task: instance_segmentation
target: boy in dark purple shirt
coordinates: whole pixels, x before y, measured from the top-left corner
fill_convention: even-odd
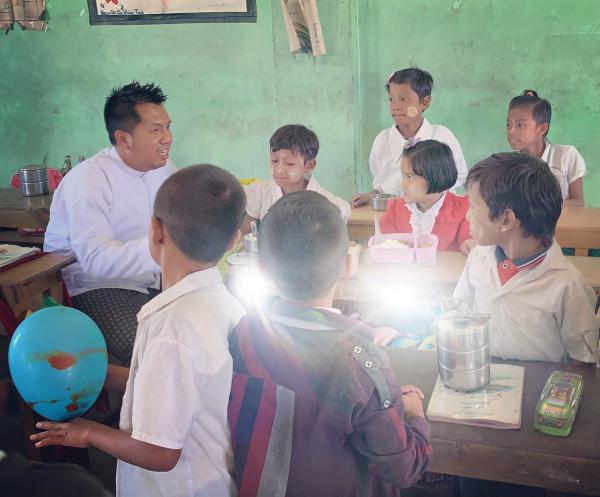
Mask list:
[[[235,370],[228,414],[234,446],[236,477],[240,497],[318,496],[322,497],[393,496],[417,481],[431,460],[432,452],[429,442],[429,427],[423,413],[422,394],[415,386],[399,386],[384,351],[372,343],[373,330],[364,324],[341,315],[332,305],[334,288],[346,259],[348,240],[346,228],[337,208],[319,193],[304,191],[286,195],[272,206],[261,224],[259,235],[259,256],[261,267],[272,279],[284,297],[268,310],[243,317],[229,340]]]

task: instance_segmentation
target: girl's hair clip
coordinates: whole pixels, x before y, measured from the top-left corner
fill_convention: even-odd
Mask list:
[[[406,141],[405,145],[404,146],[404,150],[408,150],[414,147],[420,140],[420,138],[416,137],[417,138],[412,138]]]
[[[387,80],[388,85],[391,81],[396,72],[397,71],[393,71],[388,77]]]
[[[536,92],[532,90],[527,90],[523,92],[524,97],[525,96],[528,96],[538,98],[538,96]]]

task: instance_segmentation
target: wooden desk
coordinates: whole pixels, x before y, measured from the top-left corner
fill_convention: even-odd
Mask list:
[[[596,248],[600,250],[600,208],[576,207],[569,207],[563,209],[562,213],[557,225],[556,238],[560,245],[563,247],[575,248],[576,255],[586,256],[588,249]]]
[[[43,306],[43,296],[50,295],[59,303],[63,303],[63,285],[60,270],[75,261],[75,257],[55,254],[48,254],[23,263],[10,269],[0,272],[0,294],[9,306],[17,319],[23,320],[28,310],[36,311]],[[40,449],[36,448],[29,440],[29,435],[35,432],[35,421],[38,419],[31,409],[21,399],[21,415],[23,423],[27,456],[34,460],[41,460]]]
[[[33,311],[42,308],[44,295],[50,295],[58,302],[63,302],[63,288],[60,270],[76,260],[73,256],[54,254],[48,254],[24,263],[0,273],[0,293],[13,312],[17,319],[23,319],[28,309]]]
[[[368,258],[368,250],[362,249],[357,274],[351,278],[340,279],[337,285],[334,298],[339,302],[358,302],[373,303],[381,301],[381,295],[377,290],[386,284],[397,284],[416,289],[425,287],[436,290],[445,295],[451,295],[464,267],[467,257],[458,252],[438,252],[436,265],[385,265],[372,263]],[[566,258],[583,274],[587,281],[596,291],[600,291],[600,258],[577,256],[570,256]]]
[[[587,256],[587,249],[600,248],[600,208],[578,207],[568,207],[563,209],[562,214],[558,222],[556,232],[556,239],[562,247],[575,248],[577,256]],[[368,240],[374,233],[374,214],[381,215],[382,213],[373,211],[369,204],[352,210],[348,225],[348,231],[351,240],[360,241]]]
[[[8,188],[0,188],[0,227],[7,228],[38,228],[47,226],[49,219],[49,214],[52,197],[51,193],[43,196],[27,197],[23,197],[19,190]]]
[[[524,391],[522,411],[522,427],[518,430],[502,430],[439,422],[430,422],[432,430],[431,441],[434,451],[434,461],[430,469],[437,472],[542,487],[555,491],[600,495],[600,431],[599,427],[600,411],[600,369],[539,362],[511,362],[525,367]],[[533,430],[533,414],[545,381],[551,372],[557,369],[575,370],[584,376],[584,388],[582,402],[570,437],[562,438],[543,435]],[[437,377],[436,353],[429,351],[387,349],[400,384],[414,384],[422,389],[426,397],[424,404],[426,408]]]

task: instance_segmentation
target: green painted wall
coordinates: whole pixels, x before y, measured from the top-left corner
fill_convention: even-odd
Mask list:
[[[241,176],[267,176],[268,137],[280,125],[296,121],[312,127],[322,140],[316,175],[330,189],[345,196],[370,184],[367,162],[371,141],[378,131],[390,124],[383,82],[392,70],[416,64],[432,72],[436,85],[427,118],[450,127],[461,141],[469,165],[493,151],[508,149],[503,135],[507,100],[527,87],[535,88],[552,102],[555,114],[549,137],[556,142],[576,145],[586,159],[590,173],[585,182],[586,203],[600,207],[600,4],[597,0],[531,0],[527,2],[512,0],[321,0],[319,5],[328,55],[317,59],[289,54],[278,0],[257,0],[258,20],[257,24],[190,24],[143,26],[89,26],[86,0],[49,0],[50,26],[46,33],[14,31],[0,38],[0,185],[21,165],[38,162],[48,153],[50,164],[60,167],[65,154],[89,156],[107,144],[102,118],[103,101],[111,88],[134,79],[158,82],[170,96],[167,108],[173,120],[174,142],[173,157],[179,167],[198,162],[214,162]]]
[[[327,25],[327,45],[331,55],[316,60],[307,56],[293,57],[289,52],[278,0],[257,0],[258,22],[235,24],[181,24],[142,26],[89,26],[86,0],[49,0],[50,23],[47,33],[14,31],[0,38],[0,59],[2,66],[0,85],[0,184],[7,184],[8,178],[20,165],[38,162],[48,152],[50,165],[60,166],[66,154],[90,156],[108,143],[102,119],[104,100],[112,87],[135,80],[158,82],[170,96],[167,109],[173,120],[173,157],[179,167],[199,162],[210,162],[225,167],[241,177],[257,176],[268,177],[268,140],[277,126],[298,121],[313,128],[323,141],[316,173],[321,182],[340,193],[349,194],[354,188],[354,131],[352,123],[352,82],[350,10],[347,2],[324,2],[320,12]]]
[[[553,118],[549,136],[551,142],[575,145],[586,160],[589,173],[584,182],[586,204],[600,207],[600,2],[596,0],[526,0],[401,0],[357,0],[359,36],[360,97],[362,118],[361,134],[357,142],[359,174],[363,184],[371,185],[367,162],[372,141],[379,130],[392,124],[387,109],[386,78],[394,70],[414,64],[431,72],[434,79],[432,103],[425,115],[431,122],[445,125],[453,131],[461,144],[469,167],[492,152],[509,150],[504,133],[507,108],[510,98],[527,88],[534,88],[553,105]]]

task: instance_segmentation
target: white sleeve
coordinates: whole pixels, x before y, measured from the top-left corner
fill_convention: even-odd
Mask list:
[[[262,208],[262,180],[258,180],[260,181],[256,181],[249,186],[247,192],[247,202],[246,211],[247,215],[255,219],[260,219],[260,216]]]
[[[563,296],[562,309],[562,320],[560,327],[561,339],[565,346],[570,357],[581,362],[597,362],[596,353],[598,346],[600,322],[595,314],[596,296],[592,289],[583,279],[581,275],[566,290]]]
[[[383,179],[381,175],[381,167],[380,163],[379,152],[381,147],[380,140],[381,133],[375,137],[370,153],[369,160],[369,168],[371,173],[373,177],[373,189],[376,189],[382,191],[382,185]]]
[[[143,361],[133,380],[132,417],[132,438],[158,446],[173,449],[181,449],[190,431],[194,418],[202,409],[202,391],[208,377],[198,374],[195,355],[191,349],[173,338],[160,338],[152,341],[144,351]]]
[[[334,196],[331,201],[337,206],[340,212],[345,223],[347,223],[351,214],[351,208],[349,203],[345,200],[339,197]]]
[[[475,296],[473,287],[470,282],[469,274],[470,268],[473,258],[473,253],[478,249],[475,247],[468,257],[453,293],[453,298],[463,300],[469,307],[473,305]]]
[[[468,172],[464,155],[460,145],[458,141],[452,132],[446,128],[446,132],[443,140],[451,149],[457,170],[458,176],[457,181],[452,189],[456,189],[464,184]]]
[[[569,148],[565,155],[564,161],[565,173],[569,184],[570,184],[577,180],[586,176],[587,172],[585,161],[581,155],[574,146]]]
[[[126,279],[145,281],[152,279],[152,275],[160,272],[160,268],[150,255],[147,236],[135,238],[124,242],[115,240],[109,220],[111,205],[104,189],[98,186],[101,181],[106,181],[101,177],[88,177],[85,181],[69,184],[69,192],[65,192],[64,197],[71,247],[78,261],[86,275],[103,280]]]
[[[334,195],[326,189],[321,187],[319,192],[338,208],[346,224],[351,214],[351,209],[350,205],[347,201],[340,197]]]

